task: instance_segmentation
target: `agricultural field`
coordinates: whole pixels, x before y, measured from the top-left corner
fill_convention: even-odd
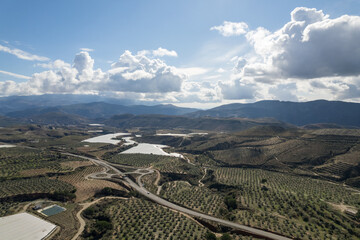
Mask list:
[[[16,127],[2,128],[0,130],[0,142],[10,143],[14,143],[33,147],[38,148],[47,148],[53,146],[57,146],[70,147],[75,145],[88,136],[92,136],[92,135],[77,127],[57,127],[34,125],[25,125]]]
[[[68,165],[62,163],[76,161],[85,162],[80,159],[74,157],[51,152],[52,151],[34,149],[19,147],[12,148],[0,148],[0,178],[7,179],[19,177],[23,177],[32,176],[37,174],[41,175],[45,174],[49,172],[61,172],[73,170],[73,168]]]
[[[13,214],[19,212],[22,208],[25,203],[21,202],[11,201],[1,201],[0,204],[0,217],[1,217]]]
[[[99,166],[89,166],[76,170],[72,173],[56,177],[59,180],[65,182],[74,186],[77,190],[75,193],[76,197],[75,202],[81,202],[88,199],[92,197],[97,193],[101,191],[103,188],[108,187],[119,190],[125,190],[121,186],[113,182],[108,181],[104,180],[92,179],[88,179],[85,177],[92,173],[101,172],[103,168]]]
[[[148,201],[134,198],[136,199],[102,201],[97,207],[109,217],[113,228],[107,232],[103,237],[105,239],[184,239],[203,239],[206,232],[206,228],[193,221],[181,214]]]
[[[115,155],[110,158],[111,159],[105,159],[108,161],[112,163],[127,165],[137,167],[149,167],[155,163],[157,163],[170,160],[173,158],[171,157],[158,155],[140,154],[115,154]]]
[[[220,208],[224,207],[224,200],[222,196],[213,192],[206,188],[194,186],[190,185],[188,182],[180,181],[176,181],[172,182],[168,182],[162,185],[162,189],[160,193],[162,197],[169,200],[173,202],[192,209],[215,216],[219,216],[219,212]]]
[[[0,199],[2,198],[13,197],[17,195],[31,194],[38,193],[51,193],[57,191],[61,192],[66,191],[70,192],[76,190],[73,186],[65,182],[54,179],[50,179],[45,177],[39,177],[35,178],[28,178],[22,179],[8,180],[0,182]]]
[[[179,158],[170,158],[166,160],[168,161],[163,161],[154,163],[153,166],[161,172],[164,173],[171,173],[186,174],[198,176],[198,175],[202,175],[201,168],[198,167],[193,165],[186,162],[186,160]]]
[[[265,186],[270,190],[273,190],[280,193],[293,193],[299,195],[303,195],[308,197],[320,199],[327,202],[342,203],[355,206],[356,207],[360,207],[360,193],[357,189],[352,190],[347,188],[342,185],[327,181],[303,177],[257,169],[233,168],[217,168],[215,172],[215,177],[218,182],[228,185],[238,185],[242,187],[252,187],[255,189]],[[266,180],[266,184],[261,183]]]
[[[223,210],[223,214],[228,218],[247,225],[267,229],[300,239],[356,239],[360,238],[359,224],[350,219],[346,216],[332,207],[329,202],[338,204],[342,203],[356,208],[360,208],[360,195],[358,191],[348,189],[343,186],[325,181],[279,173],[272,172],[256,169],[222,168],[217,168],[214,173],[216,181],[227,186],[236,186],[240,188],[231,196],[235,198],[237,207],[234,209],[227,209]]]
[[[102,167],[94,165],[89,161],[57,153],[58,150],[98,157],[111,163],[123,165],[117,167],[124,172],[134,172],[139,168],[151,167],[159,172],[145,175],[140,179],[146,189],[176,204],[227,220],[258,228],[270,230],[297,239],[360,239],[360,224],[343,212],[347,207],[360,208],[360,192],[343,184],[345,180],[343,176],[355,176],[359,159],[360,145],[356,143],[358,135],[344,130],[335,132],[335,136],[327,136],[332,132],[323,130],[278,132],[261,135],[260,131],[251,130],[236,134],[212,134],[192,137],[182,141],[175,137],[170,145],[186,157],[185,159],[151,154],[119,154],[130,146],[101,143],[85,143],[80,141],[96,135],[83,130],[66,128],[54,129],[35,126],[13,129],[0,137],[18,146],[13,148],[0,148],[0,216],[4,216],[21,211],[27,199],[19,199],[15,197],[26,194],[32,197],[41,196],[52,198],[51,194],[64,191],[70,194],[70,198],[62,199],[67,211],[47,218],[50,221],[62,227],[55,239],[68,239],[75,234],[79,225],[75,215],[79,208],[79,203],[103,196],[117,195],[103,190],[113,189],[129,192],[115,182],[96,179],[88,179],[87,175],[103,171]],[[94,239],[93,234],[101,234],[103,239],[204,239],[208,229],[184,215],[145,200],[135,193],[129,193],[133,198],[126,200],[104,200],[93,207],[101,210],[104,215],[83,215],[88,218],[84,239]],[[232,239],[252,239],[231,233]],[[322,180],[323,176],[340,181],[339,183]],[[345,134],[344,146],[336,142]],[[1,200],[14,198],[14,202]],[[35,145],[38,149],[26,147]],[[164,139],[170,136],[157,136]],[[349,167],[355,171],[349,173]]]

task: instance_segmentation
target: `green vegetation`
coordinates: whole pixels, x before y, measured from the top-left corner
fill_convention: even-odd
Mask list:
[[[148,167],[155,163],[162,161],[167,161],[172,158],[171,157],[165,156],[156,155],[142,154],[118,154],[114,155],[110,158],[106,160],[112,163],[120,164],[138,167]]]
[[[83,234],[83,238],[86,239],[100,239],[109,231],[113,229],[113,226],[111,222],[110,216],[106,213],[103,210],[99,205],[95,205],[88,208],[83,212],[84,217],[88,218],[88,223],[84,233]]]
[[[70,192],[74,191],[74,187],[67,183],[53,179],[51,179],[44,177],[38,177],[36,178],[19,179],[13,180],[8,180],[0,182],[0,199],[4,198],[13,197],[17,195],[23,195],[39,193],[52,193],[57,192],[57,196],[60,198],[66,197],[65,198],[71,197]],[[63,192],[69,192],[64,196]]]
[[[231,236],[227,233],[226,233],[222,235],[220,239],[221,240],[232,240]]]
[[[88,229],[92,229],[91,224],[101,219],[104,220],[104,215],[109,218],[109,222],[113,228],[110,230],[110,224],[105,224],[109,227],[102,237],[106,239],[190,239],[204,239],[206,229],[183,215],[148,201],[134,198],[136,199],[122,200],[111,200],[103,201],[95,206],[90,210],[85,211],[83,215],[92,220],[88,224]],[[84,235],[85,239],[93,239],[87,235]],[[97,229],[95,225],[94,227],[95,231]]]
[[[312,179],[308,177],[303,177],[257,169],[225,168],[214,168],[215,171],[208,169],[208,176],[203,180],[207,187],[197,187],[183,181],[173,181],[164,183],[162,187],[161,196],[171,201],[189,208],[247,225],[277,232],[294,238],[305,239],[338,239],[342,237],[346,239],[357,239],[360,235],[359,224],[352,221],[342,213],[331,207],[328,203],[346,204],[356,207],[360,207],[360,195],[355,191],[349,190],[338,184],[331,183],[323,180]],[[233,236],[235,240],[239,236]]]
[[[157,185],[156,187],[155,182],[157,178],[157,173],[151,173],[153,174],[148,174],[142,177],[141,180],[144,185],[144,187],[148,190],[153,193],[156,193],[157,191]]]
[[[215,172],[216,180],[220,183],[235,186],[240,186],[244,189],[260,189],[262,186],[266,186],[270,190],[278,192],[285,195],[294,193],[298,195],[303,195],[307,197],[316,198],[326,202],[340,203],[342,202],[348,205],[352,205],[356,207],[360,206],[360,195],[355,192],[345,188],[341,185],[322,180],[312,179],[312,178],[296,176],[284,173],[280,173],[257,169],[227,168],[218,168]],[[265,202],[266,205],[272,205],[271,202]],[[263,183],[262,179],[266,179],[267,181]]]
[[[209,189],[190,185],[188,182],[178,181],[170,182],[163,184],[161,193],[161,196],[171,201],[192,209],[196,210],[212,215],[218,215],[220,208],[224,206],[224,201],[222,196],[215,194],[211,191]]]
[[[13,148],[0,148],[0,178],[4,179],[8,179],[17,177],[21,177],[23,170],[36,169],[48,169],[49,172],[55,172],[68,171],[72,168],[65,168],[60,165],[61,162],[79,160],[78,158],[51,152],[46,150],[41,150],[24,148],[20,147]]]
[[[13,214],[17,212],[18,209],[19,211],[19,207],[21,204],[20,202],[12,201],[0,201],[0,217],[1,217]]]
[[[188,163],[183,159],[179,158],[172,157],[161,161],[157,162],[153,164],[154,168],[158,169],[161,173],[173,173],[191,175],[196,176],[200,176],[203,174],[198,166],[195,166]]]
[[[125,148],[115,145],[95,144],[85,147],[79,142],[89,135],[80,129],[62,128],[57,129],[41,126],[26,126],[9,129],[0,129],[0,140],[9,143],[16,143],[20,147],[0,149],[0,216],[18,212],[25,201],[46,197],[55,200],[67,202],[72,210],[53,216],[67,232],[63,235],[63,229],[57,239],[70,239],[78,224],[73,214],[78,210],[76,205],[71,205],[76,193],[76,201],[81,202],[92,197],[113,196],[134,197],[128,200],[105,200],[83,212],[87,220],[87,226],[83,238],[89,239],[252,239],[216,225],[215,230],[208,226],[209,230],[217,232],[217,236],[204,227],[183,215],[141,198],[137,192],[128,192],[115,183],[103,180],[86,180],[84,176],[104,170],[101,166],[87,166],[77,158],[59,154],[55,150],[63,149],[68,152],[80,152],[84,155],[98,156],[110,162],[129,166],[118,166],[123,171],[133,172],[139,167],[151,167],[161,173],[159,177],[156,172],[142,177],[142,182],[149,191],[156,193],[160,184],[160,196],[170,201],[189,208],[225,219],[254,227],[273,231],[297,239],[360,239],[359,215],[354,217],[339,211],[348,208],[360,209],[360,193],[342,184],[343,183],[359,186],[360,178],[359,152],[360,154],[359,134],[351,134],[347,131],[332,131],[295,129],[291,130],[278,127],[256,128],[234,134],[212,134],[185,139],[173,137],[163,137],[161,141],[171,141],[170,145],[179,147],[175,151],[184,152],[195,165],[189,164],[187,160],[173,157],[141,154],[117,154]],[[40,148],[30,150],[25,145]],[[324,181],[324,177],[335,181]],[[148,135],[148,139],[157,138]]]
[[[96,196],[95,197],[113,196],[124,197],[128,197],[131,195],[127,192],[122,190],[114,189],[109,187],[105,187],[94,195]]]
[[[10,143],[14,143],[38,148],[47,148],[54,147],[69,148],[76,147],[76,145],[82,145],[81,140],[85,139],[87,134],[79,127],[56,127],[51,126],[31,125],[27,125],[23,126],[19,126],[10,128],[6,128],[0,129],[0,142]]]
[[[296,238],[305,239],[338,239],[342,238],[351,239],[355,239],[360,236],[359,228],[350,221],[344,215],[330,207],[326,202],[339,203],[343,203],[358,207],[360,203],[360,195],[339,185],[320,180],[316,180],[305,177],[301,177],[255,169],[219,168],[215,170],[216,182],[230,186],[238,186],[240,191],[232,192],[237,200],[234,204],[234,198],[225,197],[226,210],[221,209],[221,214],[232,220],[251,226],[268,229]]]
[[[319,175],[332,180],[341,181],[347,180],[347,184],[354,186],[360,186],[360,157],[360,136],[356,130],[340,130],[334,129],[328,130],[309,130],[294,128],[288,128],[277,126],[256,127],[236,133],[211,134],[204,136],[200,139],[193,138],[190,143],[184,146],[179,146],[178,151],[185,152],[197,155],[195,161],[202,164],[217,166],[252,167],[275,170],[276,171],[296,173],[301,175],[305,174],[311,176]]]
[[[215,234],[211,232],[207,232],[205,235],[205,239],[208,240],[216,240],[217,239]]]

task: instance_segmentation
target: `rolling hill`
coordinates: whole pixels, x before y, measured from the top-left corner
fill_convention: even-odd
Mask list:
[[[239,131],[251,128],[257,126],[279,126],[287,128],[292,128],[292,126],[288,124],[272,119],[260,119],[256,120],[236,118],[230,119],[207,117],[191,118],[183,116],[154,115],[142,115],[124,114],[122,115],[116,115],[108,119],[104,123],[107,125],[116,127],[121,128],[131,128],[135,127],[146,128],[170,129],[174,128],[189,129],[193,129],[215,131]]]

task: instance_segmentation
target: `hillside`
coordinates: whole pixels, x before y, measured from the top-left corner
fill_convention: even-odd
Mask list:
[[[256,120],[235,118],[234,119],[212,118],[208,117],[192,118],[181,116],[152,115],[139,115],[126,114],[122,115],[116,115],[105,121],[106,125],[112,126],[120,128],[132,128],[136,127],[145,128],[171,129],[174,128],[189,129],[193,129],[215,131],[239,131],[243,130],[248,129],[255,126],[265,126],[269,125],[276,126],[282,126],[288,128],[292,127],[292,126],[273,119],[260,119]]]
[[[20,120],[16,119],[3,116],[0,115],[0,127],[5,127],[19,124],[23,123]]]
[[[200,154],[201,158],[209,158],[221,165],[231,167],[262,168],[282,172],[288,172],[296,174],[327,178],[338,181],[344,181],[354,186],[360,186],[358,177],[360,173],[360,130],[348,129],[326,129],[306,130],[298,128],[287,129],[282,127],[272,126],[259,126],[233,134],[212,134],[192,139],[175,146],[182,152],[196,154]]]
[[[327,123],[336,124],[349,127],[360,127],[360,103],[351,103],[338,101],[334,101],[316,100],[318,101],[304,102],[293,102],[271,101],[262,101],[254,103],[246,104],[235,103],[221,106],[207,110],[187,114],[187,116],[194,117],[201,117],[205,116],[229,118],[230,117],[236,117],[256,119],[257,118],[274,118],[278,120],[299,126],[322,123]]]

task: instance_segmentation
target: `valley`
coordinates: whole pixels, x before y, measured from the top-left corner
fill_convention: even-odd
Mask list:
[[[125,129],[94,124],[90,125],[66,126],[26,125],[0,128],[0,135],[4,146],[11,144],[11,148],[0,148],[1,168],[1,216],[17,213],[23,206],[39,199],[54,201],[61,206],[66,206],[70,210],[46,219],[59,226],[59,231],[52,239],[70,238],[77,233],[78,239],[111,238],[118,236],[125,238],[144,236],[157,239],[186,238],[205,239],[210,232],[218,236],[229,234],[233,239],[281,239],[337,239],[344,236],[348,239],[356,239],[360,236],[357,219],[345,212],[360,209],[359,175],[356,169],[359,165],[360,135],[357,130],[343,129],[338,130],[290,128],[275,126],[257,126],[238,132],[199,131],[179,128],[173,129],[133,128]],[[97,201],[86,209],[106,209],[104,213],[87,214],[84,208],[81,215],[86,224],[82,231],[78,230],[79,221],[76,215],[83,205],[93,201]],[[130,227],[134,224],[132,215],[113,214],[118,205],[131,211],[137,211],[136,219],[146,225],[138,229]],[[138,146],[161,146],[160,152],[137,151]],[[170,219],[174,219],[174,229],[189,229],[177,234],[177,230],[165,231]],[[168,217],[157,219],[158,225],[140,219],[158,217],[160,212]],[[66,224],[70,220],[77,223],[72,227]],[[108,223],[105,228],[98,225]]]

